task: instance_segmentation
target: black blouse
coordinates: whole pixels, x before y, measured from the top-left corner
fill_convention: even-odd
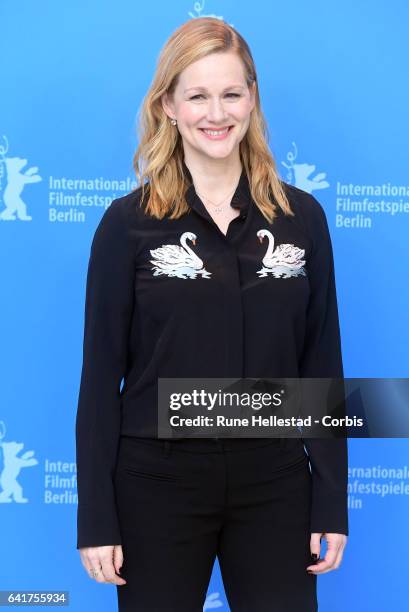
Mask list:
[[[230,204],[241,213],[230,222],[226,236],[217,226],[196,193],[189,170],[183,166],[191,184],[185,194],[190,211],[177,220],[151,218],[140,205],[141,188],[113,201],[102,217],[92,241],[87,277],[82,369],[76,423],[76,441],[78,492],[78,528],[77,547],[121,544],[121,539],[116,510],[113,478],[120,435],[157,438],[157,377],[217,377],[320,378],[343,377],[343,371],[332,248],[326,217],[322,207],[312,195],[286,183],[282,183],[295,216],[287,216],[278,208],[278,215],[270,225],[251,198],[248,180],[244,169]],[[302,439],[309,456],[312,476],[311,532],[334,532],[348,534],[347,493],[347,439]]]

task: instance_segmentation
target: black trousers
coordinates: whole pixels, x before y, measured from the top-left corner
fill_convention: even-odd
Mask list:
[[[118,611],[123,612],[202,612],[214,562],[217,554],[227,599],[232,612],[317,612],[316,576],[308,574],[306,567],[311,563],[309,522],[310,516],[311,477],[304,447],[300,439],[200,439],[158,440],[121,436],[115,477],[115,487],[124,558],[121,574],[128,583],[117,587]]]

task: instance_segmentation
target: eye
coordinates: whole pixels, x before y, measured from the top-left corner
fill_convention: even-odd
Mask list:
[[[197,99],[201,97],[204,97],[203,94],[198,94],[193,96],[189,99],[192,100]],[[230,92],[232,93],[225,94],[228,96],[232,96],[237,98],[240,97],[240,94],[234,93]]]

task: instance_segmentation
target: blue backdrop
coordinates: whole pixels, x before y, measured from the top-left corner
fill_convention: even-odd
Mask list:
[[[74,425],[81,364],[85,279],[91,239],[106,206],[133,188],[132,156],[136,146],[135,117],[151,80],[159,50],[172,31],[187,19],[208,15],[220,16],[237,28],[249,42],[257,66],[263,109],[269,125],[270,141],[282,178],[314,194],[326,210],[334,247],[345,370],[347,377],[408,377],[409,330],[407,266],[409,254],[408,128],[409,86],[407,77],[409,5],[403,0],[330,3],[325,0],[282,2],[184,1],[141,3],[129,0],[60,3],[3,0],[0,5],[1,35],[0,167],[1,341],[0,492],[1,534],[0,589],[69,590],[72,611],[117,609],[115,587],[90,580],[80,562],[76,544],[76,491]],[[320,610],[334,612],[380,612],[406,609],[409,536],[407,526],[409,505],[407,469],[408,441],[404,439],[350,440],[350,537],[341,569],[318,577]],[[228,609],[216,562],[205,609]]]

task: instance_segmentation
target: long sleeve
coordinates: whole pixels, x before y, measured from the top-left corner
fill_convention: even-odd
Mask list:
[[[304,346],[300,362],[300,378],[328,378],[341,379],[340,383],[343,389],[343,369],[334,268],[333,251],[325,212],[315,197],[311,203],[314,221],[311,230],[313,237],[313,249],[308,266],[308,274],[311,292],[307,312],[306,330]],[[303,438],[310,462],[312,479],[311,532],[330,532],[348,534],[347,482],[348,478],[348,449],[346,437],[336,438]],[[340,409],[338,405],[336,417],[343,415],[345,406],[343,401]]]
[[[121,543],[115,500],[113,477],[119,440],[121,419],[121,403],[120,383],[126,371],[128,338],[133,309],[135,269],[127,224],[127,216],[120,200],[114,200],[103,216],[97,228],[92,242],[87,275],[84,324],[83,357],[76,421],[76,448],[78,499],[77,524],[77,547],[112,545]]]

